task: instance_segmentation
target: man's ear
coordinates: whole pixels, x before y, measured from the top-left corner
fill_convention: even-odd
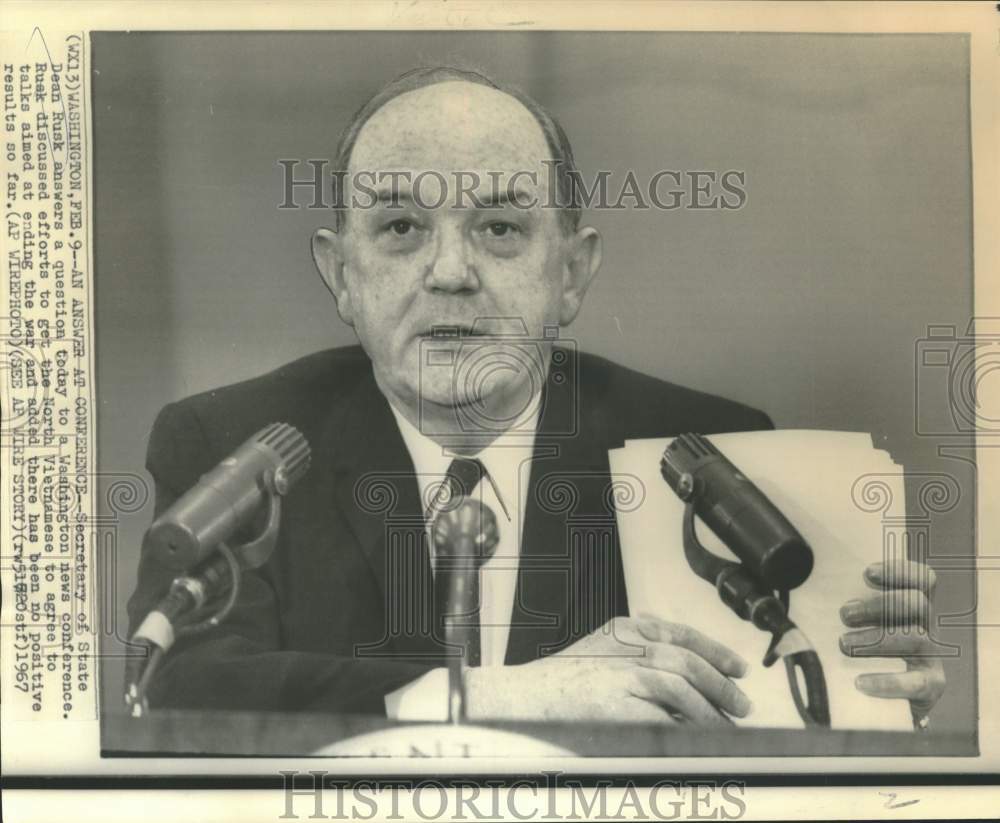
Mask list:
[[[344,275],[343,237],[331,229],[321,228],[314,233],[311,242],[313,259],[323,281],[334,297],[340,317],[348,324],[353,326],[353,308]]]
[[[563,275],[563,288],[560,312],[560,325],[567,326],[574,320],[581,308],[585,294],[600,267],[602,256],[602,238],[594,227],[585,226],[577,230],[570,240]]]

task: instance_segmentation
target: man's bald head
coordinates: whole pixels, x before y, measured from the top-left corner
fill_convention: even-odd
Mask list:
[[[395,151],[405,147],[407,137],[421,141],[421,155],[439,148],[441,164],[431,167],[439,170],[483,168],[483,149],[491,148],[497,153],[488,165],[511,169],[510,163],[533,155],[532,167],[543,160],[552,162],[563,231],[571,233],[579,227],[581,209],[575,179],[577,175],[570,142],[560,124],[542,105],[516,88],[502,86],[479,72],[445,66],[413,69],[391,81],[366,102],[353,117],[338,142],[334,169],[345,177],[352,168],[381,168],[392,165],[390,156],[369,156],[390,145]],[[434,146],[427,146],[426,118],[421,112],[434,111]],[[446,83],[451,87],[422,94],[410,94]],[[355,157],[355,149],[364,131],[363,157]],[[343,224],[343,216],[338,208],[336,215],[338,228]],[[409,129],[398,124],[410,121],[414,125]],[[342,191],[337,199],[347,201]]]
[[[355,117],[338,145],[338,179],[345,184],[338,200],[356,206],[346,223],[338,210],[338,230],[316,229],[311,247],[318,270],[336,300],[339,316],[352,326],[372,362],[376,380],[384,395],[417,426],[429,420],[442,432],[467,440],[469,433],[456,415],[460,409],[475,409],[477,436],[495,437],[541,396],[553,342],[552,329],[571,324],[600,265],[600,236],[594,227],[579,226],[579,208],[573,208],[572,154],[561,128],[532,99],[501,88],[481,75],[452,69],[421,69],[398,78],[369,101]],[[427,351],[436,346],[451,357],[431,359],[442,368],[425,368]],[[441,327],[455,332],[441,339]]]

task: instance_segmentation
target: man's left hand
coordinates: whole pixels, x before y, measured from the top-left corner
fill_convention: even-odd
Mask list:
[[[896,561],[892,563],[875,563],[865,569],[864,581],[878,592],[844,604],[840,613],[843,624],[852,630],[843,634],[840,643],[844,655],[859,657],[903,657],[907,663],[907,671],[902,673],[876,673],[859,675],[856,680],[857,689],[868,695],[883,698],[904,698],[909,700],[915,723],[923,727],[929,713],[944,692],[946,681],[940,654],[927,632],[936,573],[926,564],[910,561]]]

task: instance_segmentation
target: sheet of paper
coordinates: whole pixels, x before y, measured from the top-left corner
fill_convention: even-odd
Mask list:
[[[814,570],[807,581],[791,593],[791,616],[817,648],[827,679],[833,728],[908,730],[913,726],[906,700],[869,698],[854,687],[855,676],[864,672],[896,672],[906,670],[904,661],[881,658],[847,658],[839,649],[838,638],[844,630],[838,611],[847,600],[872,593],[861,577],[866,566],[883,558],[883,527],[880,514],[864,511],[852,502],[852,488],[859,477],[869,473],[885,474],[892,494],[901,500],[904,494],[903,473],[886,452],[874,449],[867,433],[786,430],[718,435],[708,438],[770,498],[810,543],[815,555]],[[647,613],[697,628],[741,653],[752,666],[748,676],[738,682],[753,702],[755,711],[739,725],[800,728],[803,724],[793,703],[782,662],[766,670],[761,664],[770,636],[738,617],[722,603],[712,585],[693,574],[685,559],[681,534],[684,506],[660,475],[660,457],[671,438],[627,441],[623,448],[610,451],[611,474],[620,482],[641,483],[645,493],[642,504],[618,514],[625,575],[631,614]],[[734,557],[703,523],[696,531],[703,545],[724,557]]]

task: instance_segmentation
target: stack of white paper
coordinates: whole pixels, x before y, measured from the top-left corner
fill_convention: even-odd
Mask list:
[[[851,599],[873,594],[861,576],[866,565],[883,559],[883,528],[880,514],[862,510],[852,500],[852,488],[863,474],[881,474],[901,508],[904,492],[903,473],[886,452],[874,449],[868,434],[788,430],[716,435],[708,439],[774,502],[811,545],[816,560],[810,579],[791,593],[791,616],[815,646],[825,670],[833,728],[912,729],[912,722],[906,700],[869,698],[854,687],[855,676],[867,672],[900,672],[906,664],[898,659],[846,657],[839,649],[838,638],[846,630],[839,617],[840,606]],[[722,603],[714,587],[691,572],[684,555],[681,529],[684,506],[660,475],[660,458],[671,438],[631,441],[609,453],[612,476],[621,483],[641,483],[646,496],[635,508],[619,507],[618,519],[631,615],[648,614],[693,626],[739,652],[751,665],[750,673],[738,683],[755,705],[751,716],[735,722],[745,726],[799,727],[803,724],[794,706],[782,661],[767,669],[760,665],[771,637],[742,619]],[[697,536],[708,549],[728,558],[735,558],[704,524],[698,523]]]

